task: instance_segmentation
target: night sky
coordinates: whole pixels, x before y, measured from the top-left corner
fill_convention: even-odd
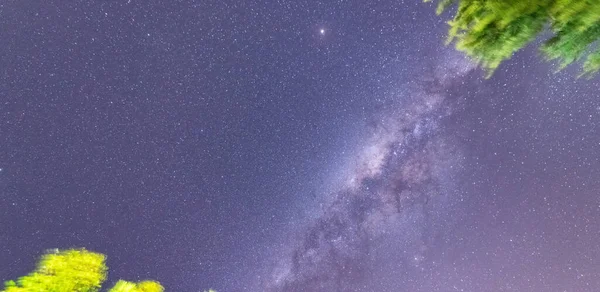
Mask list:
[[[109,285],[120,278],[128,280],[156,279],[170,291],[199,291],[213,287],[220,292],[255,291],[279,292],[362,291],[485,291],[580,292],[600,290],[600,78],[577,79],[577,66],[554,74],[556,65],[544,63],[533,45],[516,54],[489,79],[467,59],[444,44],[448,16],[437,18],[433,4],[416,0],[348,1],[138,1],[4,1],[0,3],[0,280],[14,279],[29,272],[45,249],[82,247],[108,255]]]

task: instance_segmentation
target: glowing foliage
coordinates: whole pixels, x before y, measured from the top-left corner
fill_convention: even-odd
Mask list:
[[[54,292],[94,292],[99,291],[102,283],[106,280],[107,269],[105,262],[106,257],[101,254],[88,251],[84,249],[74,249],[63,251],[56,249],[47,252],[40,260],[35,271],[26,276],[21,277],[16,281],[6,281],[4,292],[41,292],[45,291]],[[164,288],[157,282],[151,281],[144,281],[137,283],[133,283],[120,280],[116,284],[109,292],[163,292]]]
[[[53,250],[42,256],[35,271],[26,276],[20,278],[16,281],[7,281],[5,284],[5,292],[55,291],[82,291],[91,292],[98,291],[102,283],[106,278],[105,255],[90,252],[82,249],[80,250],[71,250],[63,251]]]
[[[548,26],[554,35],[541,46],[541,50],[546,59],[559,61],[559,70],[576,61],[584,60],[582,65],[583,71],[581,75],[589,76],[600,69],[600,49],[597,42],[600,37],[600,1],[586,0],[439,0],[437,9],[438,15],[453,4],[457,4],[457,9],[453,20],[449,21],[449,27],[448,43],[454,41],[457,49],[464,52],[478,62],[480,66],[487,70],[489,77],[500,64],[536,38]]]
[[[121,280],[115,284],[115,286],[108,292],[163,292],[164,288],[157,282],[151,281],[144,281],[137,283],[133,283]]]

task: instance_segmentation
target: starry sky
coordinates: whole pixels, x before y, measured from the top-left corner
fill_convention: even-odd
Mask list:
[[[467,59],[444,44],[447,17],[436,17],[433,4],[413,0],[349,1],[188,1],[28,1],[6,0],[0,7],[0,280],[14,279],[31,271],[45,249],[82,247],[108,255],[109,284],[120,278],[128,280],[156,279],[170,291],[265,291],[269,292],[326,291],[492,291],[573,292],[596,291],[600,285],[600,114],[600,78],[576,79],[577,67],[554,74],[554,64],[543,63],[533,45],[517,53],[489,79]]]

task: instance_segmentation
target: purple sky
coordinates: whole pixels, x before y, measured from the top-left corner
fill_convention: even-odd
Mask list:
[[[518,53],[489,79],[458,53],[443,45],[446,23],[435,15],[433,5],[415,1],[122,1],[6,1],[0,4],[0,242],[0,281],[14,279],[31,271],[39,255],[49,248],[83,247],[108,255],[109,284],[120,278],[128,280],[156,279],[170,291],[197,291],[212,287],[220,292],[255,291],[281,292],[358,291],[470,291],[593,292],[600,288],[600,78],[576,79],[577,67],[553,75],[554,64],[544,64],[533,46]]]

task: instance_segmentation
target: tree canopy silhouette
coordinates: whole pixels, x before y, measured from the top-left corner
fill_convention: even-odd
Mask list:
[[[450,25],[447,44],[454,42],[457,49],[464,52],[488,72],[486,77],[490,77],[502,62],[508,59],[516,52],[537,38],[547,27],[553,35],[543,43],[540,49],[544,57],[548,60],[557,60],[559,64],[557,70],[561,70],[573,62],[582,61],[582,72],[580,76],[591,76],[600,69],[600,48],[597,41],[600,37],[600,1],[581,0],[439,0],[437,8],[438,15],[453,6],[457,9],[453,19],[447,23]],[[432,0],[423,0],[427,2]]]
[[[102,283],[106,280],[107,268],[105,264],[106,257],[102,254],[91,252],[84,249],[73,249],[62,251],[55,249],[49,251],[41,257],[36,269],[31,273],[18,279],[17,281],[6,281],[4,292],[24,292],[41,291],[64,292],[78,291],[79,292],[95,292],[100,290]],[[134,283],[121,280],[116,283],[108,292],[163,292],[164,288],[157,282],[153,281],[142,281],[138,283]]]

